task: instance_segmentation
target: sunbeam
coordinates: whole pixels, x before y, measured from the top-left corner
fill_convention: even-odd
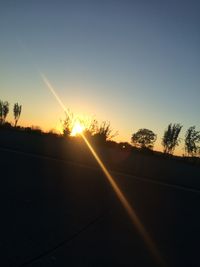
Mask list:
[[[149,249],[157,263],[161,266],[166,266],[166,264],[162,258],[154,242],[150,236],[147,232],[136,213],[133,209],[122,191],[117,184],[114,179],[111,175],[103,162],[97,154],[92,146],[82,132],[80,132],[80,134],[100,167],[105,175],[115,193],[128,214],[132,222]],[[55,90],[45,75],[41,73],[41,75],[42,79],[47,87],[54,96],[60,105],[66,113],[70,116],[69,112],[68,111],[63,103],[55,91]]]

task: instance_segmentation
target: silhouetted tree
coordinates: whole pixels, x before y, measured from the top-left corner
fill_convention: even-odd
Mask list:
[[[16,128],[20,115],[21,115],[22,105],[20,105],[17,103],[15,103],[13,109],[14,118],[15,122],[15,126]]]
[[[4,123],[3,122],[3,103],[0,99],[0,124]]]
[[[162,139],[162,144],[164,148],[164,153],[171,154],[173,154],[175,147],[179,145],[180,139],[178,138],[181,130],[182,129],[182,125],[178,124],[174,124],[170,123],[164,133],[164,135]]]
[[[154,144],[157,138],[157,136],[153,131],[143,128],[145,129],[140,129],[135,133],[132,135],[131,140],[132,144],[137,147],[144,149],[153,149]]]
[[[200,131],[196,131],[195,128],[195,126],[191,126],[193,127],[190,127],[187,131],[185,135],[185,149],[186,153],[190,156],[193,156],[197,154],[200,148],[198,145],[198,144],[200,141]]]
[[[65,111],[65,118],[62,123],[63,135],[66,137],[70,136],[71,132],[72,132],[73,122],[74,115],[73,114],[69,109],[66,113]]]
[[[6,118],[9,112],[9,103],[6,101],[4,102],[0,100],[0,124],[1,124],[5,123]]]

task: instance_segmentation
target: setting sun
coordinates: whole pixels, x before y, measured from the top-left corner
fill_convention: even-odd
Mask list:
[[[84,130],[84,126],[79,123],[80,122],[75,122],[73,128],[72,129],[71,136],[75,136],[83,132]]]

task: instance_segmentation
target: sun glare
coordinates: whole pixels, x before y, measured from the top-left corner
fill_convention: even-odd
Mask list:
[[[79,123],[80,122],[75,122],[75,123],[72,129],[71,136],[75,136],[82,133],[84,130],[84,126]]]
[[[83,130],[84,132],[85,126],[81,125],[79,121],[76,121],[73,126],[71,135],[75,135],[80,134],[94,157],[105,175],[105,176],[111,185],[113,189],[121,203],[122,204],[129,215],[130,218],[133,223],[148,247],[155,259],[159,265],[160,266],[166,266],[166,265],[161,256],[154,242],[151,238],[141,222],[135,211],[130,204],[126,198],[126,197],[112,176],[109,172],[108,170],[97,154],[92,146],[84,135]],[[57,100],[60,105],[63,109],[63,110],[67,112],[67,110],[61,100],[48,80],[42,73],[41,75],[43,80],[46,85],[51,92]]]

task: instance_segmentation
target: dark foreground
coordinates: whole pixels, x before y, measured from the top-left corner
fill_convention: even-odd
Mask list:
[[[32,267],[41,266],[110,266],[114,265],[149,266],[157,266],[149,251],[112,190],[101,171],[81,165],[69,163],[63,161],[4,150],[0,150],[0,162],[1,178],[0,195],[1,199],[0,206],[1,213],[0,232],[0,266],[28,266]],[[167,266],[200,266],[199,248],[200,244],[200,190],[190,190],[180,187],[161,184],[124,175],[114,174],[115,179],[120,186],[148,232],[154,240]]]

